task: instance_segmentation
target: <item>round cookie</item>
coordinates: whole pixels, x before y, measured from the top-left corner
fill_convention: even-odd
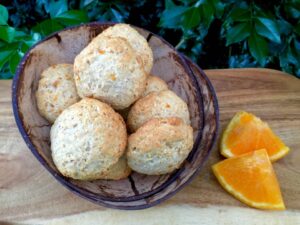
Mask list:
[[[190,118],[188,108],[186,103],[179,97],[173,92],[169,90],[164,91],[151,93],[144,97],[140,99],[132,106],[127,118],[127,124],[131,132],[135,131],[145,123],[151,119],[154,118],[179,117],[188,125],[190,124]]]
[[[146,84],[146,88],[142,96],[143,97],[147,95],[152,92],[158,92],[166,90],[168,90],[168,86],[165,81],[156,76],[150,75],[147,80]]]
[[[193,146],[193,130],[191,126],[187,125],[179,118],[172,117],[170,118],[152,119],[146,123],[134,133],[130,135],[128,139],[127,156],[129,166],[135,171],[141,173],[149,175],[159,175],[169,173],[179,168],[181,164],[187,157]]]
[[[152,50],[149,46],[147,40],[128,24],[117,24],[115,25],[110,27],[103,31],[100,35],[107,36],[117,37],[121,37],[127,39],[130,44],[138,55],[140,55],[144,66],[145,72],[149,75],[153,65],[153,55]]]
[[[144,97],[149,94],[153,92],[159,92],[164,90],[168,90],[168,86],[165,81],[164,81],[158,77],[151,75],[147,78],[146,86],[145,90],[142,96],[143,97]],[[130,107],[120,110],[118,110],[118,112],[126,121],[127,119],[127,117],[130,110]]]
[[[110,167],[108,169],[107,173],[100,178],[101,179],[114,180],[118,180],[126,178],[130,175],[131,171],[131,169],[128,165],[127,163],[127,159],[125,155],[124,155],[118,160],[119,161]]]
[[[97,100],[85,98],[71,106],[62,112],[56,120],[51,129],[50,135],[51,143],[52,157],[55,164],[58,169],[64,176],[82,180],[88,180],[99,179],[108,173],[110,167],[115,164],[125,151],[127,140],[126,126],[121,116],[117,113],[108,105]]]
[[[53,123],[62,111],[71,105],[79,101],[80,99],[78,95],[73,77],[73,65],[69,64],[59,64],[51,66],[42,72],[41,77],[38,84],[38,88],[36,92],[37,107],[41,115],[46,118],[49,122]]]
[[[137,56],[130,44],[123,38],[117,37],[97,36],[93,41],[76,56],[74,63],[74,77],[79,96],[84,97],[90,97],[98,99],[112,106],[113,108],[118,110],[126,108],[138,99],[144,92],[146,84],[147,75],[143,69],[142,63],[140,57]]]

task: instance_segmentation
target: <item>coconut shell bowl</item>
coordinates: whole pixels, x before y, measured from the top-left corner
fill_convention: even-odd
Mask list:
[[[64,63],[73,63],[75,57],[94,37],[113,24],[109,23],[91,23],[65,29],[49,36],[32,47],[20,62],[17,72],[14,78],[12,90],[14,115],[20,132],[27,145],[39,162],[64,186],[76,194],[97,204],[111,208],[126,209],[142,209],[156,205],[173,196],[193,179],[197,176],[206,160],[216,140],[218,125],[218,108],[217,99],[213,87],[205,74],[197,65],[174,49],[170,44],[160,37],[144,29],[135,27],[141,35],[145,37],[153,51],[154,57],[154,64],[152,73],[166,81],[169,87],[188,104],[194,135],[194,146],[188,157],[183,163],[179,169],[170,174],[158,176],[151,176],[140,174],[134,172],[126,179],[115,181],[108,180],[80,181],[64,177],[59,172],[52,161],[49,134],[51,125],[39,114],[36,103],[35,94],[42,71],[53,64]]]

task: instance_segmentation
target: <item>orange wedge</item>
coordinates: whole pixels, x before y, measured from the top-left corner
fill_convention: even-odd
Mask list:
[[[276,136],[269,126],[259,118],[252,114],[243,111],[237,113],[230,122],[227,127],[223,134],[221,141],[221,154],[228,158],[241,155],[245,153],[260,149],[266,149],[271,161],[275,161],[281,158],[286,155],[289,151],[289,149],[282,141],[278,136]]]
[[[263,209],[268,209],[283,210],[285,207],[281,194],[280,188],[275,174],[267,153],[265,149],[264,149],[244,154],[244,155],[224,160],[212,166],[215,175],[223,188],[235,197],[246,204],[253,207]]]

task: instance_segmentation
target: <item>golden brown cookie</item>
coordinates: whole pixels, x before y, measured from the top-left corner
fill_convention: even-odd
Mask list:
[[[153,65],[153,54],[151,49],[147,41],[143,36],[138,33],[139,32],[130,26],[131,25],[125,24],[117,24],[115,25],[110,27],[103,31],[100,35],[125,38],[133,48],[136,53],[141,57],[144,67],[146,73],[149,75]]]
[[[144,92],[142,97],[143,97],[153,92],[158,92],[166,90],[168,90],[168,86],[166,82],[158,77],[156,76],[150,75],[147,79],[146,88]]]
[[[74,62],[74,77],[79,96],[84,97],[89,97],[98,99],[112,106],[113,108],[118,110],[126,108],[138,99],[143,93],[145,89],[147,76],[143,68],[141,58],[135,52],[126,39],[119,37],[98,36],[92,40],[92,42],[77,55]]]
[[[185,124],[182,119],[174,117],[169,118],[159,119],[155,118],[147,122],[134,133],[130,135],[128,139],[127,156],[129,166],[135,171],[141,173],[151,175],[159,175],[169,173],[179,168],[182,163],[187,157],[193,146],[193,130],[191,126]]]
[[[128,166],[127,161],[126,155],[123,155],[115,164],[108,168],[108,169],[107,173],[100,178],[101,179],[114,180],[118,180],[126,178],[130,175],[131,171],[131,168]]]
[[[108,173],[109,168],[116,163],[125,151],[127,140],[126,126],[121,116],[117,113],[108,105],[97,100],[85,98],[71,106],[62,112],[53,125],[50,132],[52,156],[55,164],[59,171],[65,176],[82,180],[91,180],[101,178]]]
[[[190,124],[190,118],[188,108],[186,103],[172,91],[168,90],[163,91],[151,93],[144,97],[138,100],[131,108],[128,115],[127,120],[127,124],[131,132],[135,131],[145,123],[151,119],[154,118],[179,117],[188,125]]]
[[[58,64],[50,67],[43,71],[41,75],[36,93],[37,106],[41,115],[46,118],[49,122],[53,123],[60,113],[65,109],[71,105],[79,101],[80,99],[78,95],[73,77],[73,64]]]

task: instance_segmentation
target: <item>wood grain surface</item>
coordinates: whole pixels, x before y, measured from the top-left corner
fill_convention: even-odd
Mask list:
[[[114,210],[101,207],[87,201],[73,194],[63,187],[39,164],[25,144],[19,133],[14,120],[11,105],[11,81],[0,81],[0,220],[0,224],[123,224],[269,224],[300,224],[300,80],[290,75],[277,71],[265,69],[226,69],[222,70],[209,70],[205,71],[213,83],[218,97],[220,110],[221,133],[225,126],[237,111],[244,110],[254,113],[266,121],[291,149],[290,153],[284,158],[273,164],[279,180],[287,210],[282,212],[262,211],[249,208],[232,197],[221,188],[212,174],[210,169],[212,164],[222,159],[216,145],[203,169],[195,180],[172,198],[158,206],[149,209],[138,211],[128,211]]]

